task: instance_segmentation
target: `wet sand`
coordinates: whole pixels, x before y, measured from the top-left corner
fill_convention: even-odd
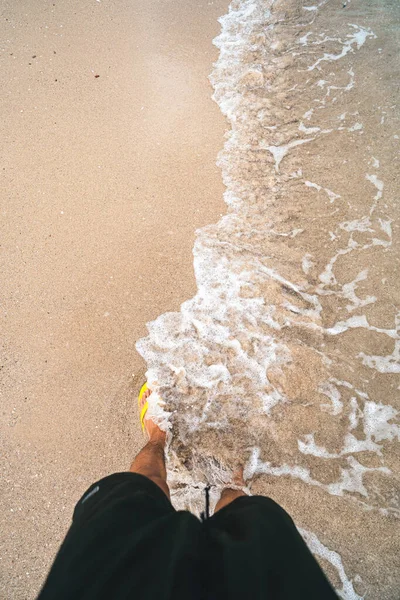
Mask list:
[[[209,483],[213,502],[245,456],[244,475],[253,493],[269,495],[287,509],[343,599],[397,600],[399,587],[399,424],[400,354],[398,196],[399,116],[397,97],[400,12],[391,0],[378,3],[323,1],[316,6],[299,0],[236,0],[222,19],[222,32],[215,42],[222,50],[211,77],[217,102],[231,125],[219,161],[226,186],[227,215],[198,232],[193,255],[199,291],[174,314],[160,315],[137,346],[149,365],[148,378],[156,394],[148,400],[162,426],[174,429],[168,457],[173,503],[200,512],[204,505],[204,487]],[[164,399],[163,411],[157,410],[157,394]]]
[[[126,469],[143,440],[136,419],[136,392],[146,368],[133,346],[145,332],[145,323],[168,310],[174,310],[195,291],[192,252],[195,228],[216,221],[224,209],[222,200],[223,186],[215,158],[223,143],[224,119],[212,99],[208,76],[218,52],[210,43],[220,29],[216,18],[226,12],[228,2],[217,0],[211,3],[163,2],[87,2],[3,2],[1,61],[3,82],[1,136],[2,151],[1,250],[1,389],[3,458],[1,465],[1,598],[34,598],[71,520],[73,506],[92,481],[111,472]]]

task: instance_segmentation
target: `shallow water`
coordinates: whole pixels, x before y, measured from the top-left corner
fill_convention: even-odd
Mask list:
[[[149,382],[155,391],[150,413],[174,433],[169,450],[169,471],[175,505],[201,511],[204,485],[210,481],[214,500],[238,463],[242,462],[253,493],[269,494],[290,511],[306,540],[343,598],[397,598],[400,584],[398,566],[400,522],[399,447],[400,348],[398,198],[400,126],[398,102],[400,6],[395,2],[325,1],[309,6],[297,1],[236,0],[221,20],[222,32],[214,42],[221,51],[211,77],[215,98],[231,127],[218,160],[226,187],[227,214],[216,224],[198,230],[193,254],[198,293],[175,313],[167,313],[148,325],[150,335],[138,343],[138,350],[147,361]],[[155,404],[159,394],[165,403],[161,409]]]

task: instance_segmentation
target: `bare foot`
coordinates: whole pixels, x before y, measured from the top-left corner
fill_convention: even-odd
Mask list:
[[[247,496],[248,494],[242,490],[236,488],[236,486],[241,487],[245,487],[245,482],[243,476],[244,468],[241,466],[236,469],[233,475],[232,483],[235,487],[235,488],[226,487],[222,490],[220,498],[215,507],[215,512],[228,505],[236,499],[243,496]]]
[[[240,465],[236,469],[233,474],[233,478],[232,483],[236,486],[244,487],[246,486],[243,475],[244,473],[244,467]]]
[[[150,419],[145,416],[144,419],[144,426],[150,442],[165,445],[166,437],[166,432],[160,429],[159,426]],[[140,401],[139,406],[139,413],[141,411],[151,393],[151,390],[147,389],[144,393]]]

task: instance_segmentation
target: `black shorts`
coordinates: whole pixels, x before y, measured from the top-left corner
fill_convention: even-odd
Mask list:
[[[101,480],[89,488],[75,508],[72,525],[60,549],[40,595],[39,600],[129,600],[190,600],[194,599],[237,600],[280,599],[329,600],[337,597],[297,530],[290,516],[273,500],[263,497],[240,497],[203,523],[189,512],[175,510],[161,489],[146,477],[131,473],[117,473]]]

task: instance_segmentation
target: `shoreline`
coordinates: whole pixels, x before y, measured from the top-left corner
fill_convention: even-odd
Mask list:
[[[214,161],[221,148],[226,124],[213,100],[208,77],[217,53],[211,42],[220,30],[217,18],[227,10],[227,1],[193,8],[181,1],[169,6],[153,0],[142,6],[93,2],[84,7],[77,0],[48,8],[26,2],[4,6],[2,67],[4,75],[3,122],[5,194],[2,210],[3,331],[3,408],[5,415],[1,429],[7,459],[2,466],[2,589],[8,598],[34,598],[67,529],[75,503],[94,480],[127,467],[143,441],[136,413],[136,393],[146,369],[133,345],[145,332],[145,323],[166,311],[174,310],[195,291],[192,256],[194,230],[217,219],[224,209],[222,176]]]

